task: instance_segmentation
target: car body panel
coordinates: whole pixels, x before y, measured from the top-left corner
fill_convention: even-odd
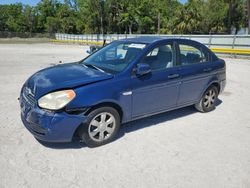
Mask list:
[[[132,86],[132,94],[133,92],[132,99],[132,118],[137,118],[135,117],[146,115],[144,114],[152,113],[166,109],[176,106],[178,97],[180,82],[180,78],[174,79],[169,79],[168,76],[173,74],[177,74],[179,72],[178,68],[172,68],[167,70],[153,73],[141,78],[135,76],[131,78]],[[172,100],[166,100],[170,98]]]
[[[195,102],[193,101],[198,101],[205,85],[208,83],[213,75],[209,73],[203,71],[203,69],[205,69],[208,67],[210,67],[209,63],[205,63],[202,65],[196,64],[194,65],[182,67],[180,73],[181,71],[181,79],[182,81],[180,89],[179,96],[178,105],[180,105],[184,103]]]
[[[31,91],[34,95],[37,100],[42,96],[50,92],[60,89],[64,88],[64,89],[77,87],[107,79],[109,79],[113,77],[113,75],[101,72],[100,71],[88,68],[78,63],[66,63],[68,64],[64,64],[51,67],[42,70],[36,73],[30,77],[26,83],[27,87],[31,89]]]
[[[124,122],[128,121],[131,117],[131,96],[127,95],[123,95],[123,93],[128,91],[131,87],[131,83],[125,78],[119,78],[121,79],[115,78],[117,79],[111,79],[96,83],[87,85],[83,87],[79,87],[75,89],[76,94],[76,98],[66,107],[69,108],[73,108],[90,107],[98,105],[104,103],[113,103],[119,106],[123,109],[123,117],[122,122]],[[116,84],[118,83],[123,83],[121,84]]]
[[[43,141],[52,142],[68,142],[72,140],[75,131],[78,127],[86,118],[84,115],[78,116],[80,115],[71,115],[64,112],[56,112],[58,113],[46,111],[38,107],[36,103],[32,103],[24,96],[26,95],[21,95],[19,99],[20,104],[21,108],[21,119],[26,128],[38,139]]]

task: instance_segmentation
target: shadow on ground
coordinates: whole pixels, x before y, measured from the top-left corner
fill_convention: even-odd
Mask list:
[[[165,122],[176,119],[181,118],[194,113],[197,113],[197,110],[192,106],[188,106],[190,107],[187,107],[171,111],[159,114],[145,118],[127,123],[122,125],[119,132],[117,137],[116,140],[121,138],[122,137],[127,133],[128,133],[152,126],[155,126],[163,122]],[[73,140],[72,142],[68,143],[48,143],[40,141],[37,142],[41,143],[44,146],[49,148],[56,149],[78,149],[86,147],[84,143],[77,140]],[[219,106],[222,102],[221,100],[217,100],[216,106]]]
[[[85,143],[81,142],[77,140],[73,140],[72,142],[68,143],[50,143],[38,140],[37,140],[39,143],[48,148],[55,149],[80,149],[86,147]]]

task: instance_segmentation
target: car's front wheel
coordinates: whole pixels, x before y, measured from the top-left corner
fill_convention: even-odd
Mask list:
[[[91,147],[95,147],[103,145],[108,143],[112,141],[115,137],[120,127],[120,118],[119,114],[114,108],[110,107],[101,107],[96,109],[89,113],[87,121],[81,128],[79,132],[80,139],[81,139],[85,142],[87,146]]]
[[[195,107],[198,111],[203,112],[209,112],[215,109],[215,103],[218,97],[218,91],[217,87],[213,86],[210,86],[205,92],[199,102],[200,103],[195,104]]]

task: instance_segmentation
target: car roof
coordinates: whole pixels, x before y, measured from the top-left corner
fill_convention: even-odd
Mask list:
[[[158,42],[164,40],[169,39],[171,38],[165,38],[153,36],[144,36],[140,37],[132,38],[121,39],[120,41],[134,42],[137,43],[137,42],[140,43],[146,43],[148,44]]]
[[[172,41],[172,40],[180,42],[180,41],[184,42],[198,45],[204,46],[206,46],[197,41],[189,39],[183,38],[169,37],[163,36],[165,37],[151,36],[144,36],[140,37],[132,38],[121,39],[117,41],[129,42],[140,43],[150,44],[157,43],[163,41]]]

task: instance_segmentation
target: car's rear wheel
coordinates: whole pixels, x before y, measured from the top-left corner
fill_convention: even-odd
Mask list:
[[[112,141],[115,137],[120,127],[120,118],[119,114],[114,108],[108,107],[101,107],[97,109],[96,109],[89,113],[87,121],[81,128],[79,132],[79,135],[81,139],[85,142],[87,146],[91,147],[95,147],[103,145],[108,143]]]
[[[198,111],[203,112],[209,112],[215,109],[215,103],[218,97],[218,91],[217,87],[213,86],[210,86],[205,92],[202,97],[200,101],[198,102],[200,103],[195,104],[195,107]]]

